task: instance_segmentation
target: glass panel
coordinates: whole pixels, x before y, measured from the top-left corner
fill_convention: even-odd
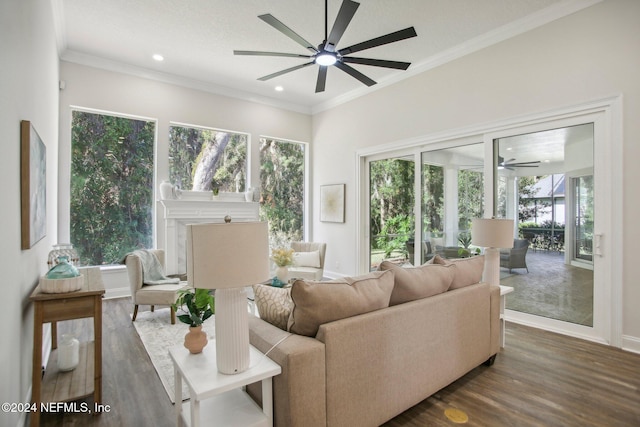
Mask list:
[[[497,215],[517,220],[519,232],[513,249],[501,249],[501,284],[514,287],[514,291],[507,299],[507,309],[588,326],[593,326],[593,266],[572,261],[585,255],[593,229],[593,124],[576,126],[502,138],[495,141],[495,148],[498,152],[497,175]],[[565,245],[566,235],[573,236],[569,244]],[[524,245],[524,250],[516,248]]]
[[[243,134],[204,128],[178,126],[174,125],[169,128],[169,162],[171,183],[184,190],[203,191],[210,191],[214,187],[223,192],[244,192],[246,183],[247,161],[247,135]]]
[[[152,214],[155,122],[78,111],[72,111],[72,139],[70,221],[70,234],[71,242],[79,254],[80,262],[85,265],[118,264],[127,252],[140,248],[151,248],[153,227]]]
[[[304,208],[305,148],[304,144],[280,141],[264,138],[260,138],[260,178],[261,182],[260,219],[269,222],[270,247],[288,247],[291,241],[302,241],[304,237]]]
[[[422,240],[417,262],[424,263],[433,257],[436,253],[445,258],[467,257],[480,250],[470,244],[470,230],[472,218],[482,218],[484,210],[483,144],[474,144],[460,147],[424,152],[422,156],[421,186]]]
[[[403,263],[408,260],[409,252],[407,243],[414,235],[414,176],[415,162],[411,159],[388,159],[369,162],[370,190],[370,269],[374,271],[383,260],[387,260],[398,263]]]
[[[594,224],[593,183],[593,175],[579,177],[574,179],[575,189],[575,216],[574,259],[584,261],[593,261],[593,228]]]

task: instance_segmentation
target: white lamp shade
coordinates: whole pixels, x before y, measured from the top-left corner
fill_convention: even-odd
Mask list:
[[[266,222],[239,222],[237,223],[212,223],[192,224],[186,225],[187,241],[187,273],[188,283],[195,288],[218,289],[241,287],[257,284],[269,278],[269,262],[268,229]]]
[[[472,244],[477,246],[489,248],[512,248],[514,237],[514,221],[510,219],[490,219],[474,218],[472,221],[472,227],[471,231],[472,237]]]

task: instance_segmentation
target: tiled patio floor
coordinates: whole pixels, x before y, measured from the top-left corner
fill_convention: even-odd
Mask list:
[[[514,287],[514,292],[508,295],[506,308],[513,310],[583,325],[593,326],[593,271],[564,264],[564,252],[536,251],[528,250],[526,257],[529,273],[524,269],[514,269],[510,275],[506,268],[501,268],[501,285]]]

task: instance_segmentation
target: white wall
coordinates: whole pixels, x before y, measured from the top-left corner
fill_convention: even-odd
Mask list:
[[[640,295],[634,263],[636,242],[640,240],[640,200],[636,197],[640,171],[636,164],[640,158],[640,79],[636,76],[640,65],[640,26],[636,25],[640,12],[640,2],[633,0],[615,0],[601,3],[526,33],[327,111],[313,116],[313,182],[315,191],[321,185],[331,183],[347,183],[346,224],[322,223],[314,216],[314,240],[328,242],[326,268],[342,274],[357,274],[358,262],[354,248],[358,245],[356,225],[356,179],[354,171],[357,150],[431,135],[556,109],[623,93],[623,156],[623,193],[629,196],[623,198],[624,242],[610,242],[616,256],[623,257],[623,288],[624,296],[623,333],[628,343],[640,352],[640,312],[637,308]],[[313,211],[318,212],[319,204],[315,197]]]
[[[51,6],[48,1],[36,0],[0,1],[0,39],[2,43],[2,65],[0,69],[0,128],[2,155],[0,159],[3,181],[3,207],[0,225],[0,264],[2,275],[0,286],[2,298],[0,348],[0,402],[25,402],[30,396],[33,340],[33,310],[28,298],[35,287],[39,276],[45,272],[47,255],[56,239],[57,208],[58,110],[58,63]],[[47,153],[47,232],[46,237],[29,250],[21,251],[20,228],[20,120],[30,120],[46,145]],[[24,414],[0,412],[0,426],[16,425],[24,420]]]

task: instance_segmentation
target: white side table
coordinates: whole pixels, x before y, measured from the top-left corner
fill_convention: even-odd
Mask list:
[[[174,363],[175,382],[176,418],[179,427],[181,418],[185,426],[199,427],[203,419],[207,425],[226,426],[262,426],[269,427],[273,425],[272,377],[281,373],[281,367],[252,346],[250,348],[250,368],[244,372],[233,375],[222,374],[217,371],[215,341],[211,339],[201,354],[190,354],[188,350],[182,346],[173,347],[168,351]],[[262,380],[262,410],[244,390],[244,386]],[[182,404],[182,382],[183,378],[188,386],[190,393],[190,400]]]
[[[506,299],[506,295],[514,291],[514,288],[512,287],[500,285],[500,347],[504,349],[505,343],[505,319]]]

